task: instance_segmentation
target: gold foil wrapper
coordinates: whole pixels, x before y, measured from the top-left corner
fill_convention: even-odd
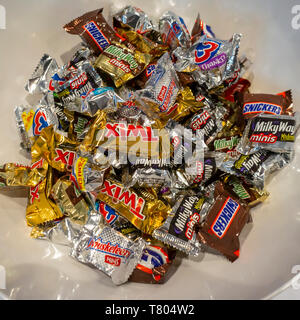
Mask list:
[[[145,197],[145,190],[144,193],[132,188],[125,189],[121,183],[111,177],[104,181],[104,185],[96,198],[106,203],[128,220],[138,229],[147,234],[151,235],[154,230],[162,225],[171,209],[169,205],[167,205],[162,201],[157,198],[155,194],[150,197]]]
[[[1,186],[10,187],[29,187],[29,191],[28,202],[26,210],[26,219],[28,226],[41,226],[50,221],[52,221],[63,217],[62,213],[55,203],[49,197],[53,179],[53,170],[45,159],[42,158],[40,153],[34,152],[36,145],[35,143],[32,147],[33,152],[32,155],[32,162],[31,166],[24,166],[10,163],[3,166],[0,170],[0,180]]]
[[[138,123],[128,123],[121,121],[110,121],[106,120],[106,114],[103,112],[99,112],[90,127],[89,130],[79,148],[83,153],[92,151],[99,147],[106,149],[117,154],[121,153],[139,157],[163,157],[165,158],[169,156],[170,148],[170,144],[167,131],[164,129],[157,129],[151,126],[143,126]]]
[[[249,202],[249,206],[250,208],[254,207],[260,203],[264,201],[269,197],[270,193],[264,189],[265,190],[259,190],[258,188],[254,187],[250,189],[256,198],[254,200]]]
[[[71,111],[65,108],[64,113],[68,119],[70,123],[68,133],[68,137],[69,139],[74,141],[78,140],[82,140],[81,135],[86,128],[89,124],[91,120],[92,117],[85,113],[80,113],[75,111]],[[82,103],[81,98],[77,98],[80,99],[79,103]]]
[[[53,187],[51,192],[52,196],[55,200],[59,207],[61,211],[66,216],[70,217],[71,220],[79,224],[85,224],[87,221],[89,215],[90,209],[89,205],[86,199],[83,194],[77,189],[72,181],[62,178],[57,181]]]
[[[76,155],[76,151],[78,146],[78,142],[72,140],[54,131],[53,125],[43,129],[40,136],[37,139],[32,147],[31,152],[33,159],[38,158],[44,158],[48,163],[51,167],[59,171],[63,172],[71,169]]]
[[[223,128],[218,134],[218,138],[224,137],[228,137],[236,135],[242,135],[244,130],[245,125],[245,121],[242,115],[241,108],[236,104],[220,96],[218,96],[218,100],[227,111],[228,115],[225,116],[223,121],[222,122]]]
[[[30,234],[30,237],[36,239],[45,237],[44,236],[44,228],[38,227],[33,227]]]
[[[132,79],[141,73],[151,61],[151,55],[141,52],[137,50],[133,51],[123,45],[119,44],[112,44],[105,49],[95,62],[94,67],[104,72],[110,76],[114,82],[116,87],[119,87],[128,81]]]
[[[133,30],[133,29],[119,21],[115,21],[119,26],[116,27],[116,29],[117,33],[123,37],[132,45],[138,50],[144,53],[150,54],[153,58],[157,58],[161,56],[164,52],[166,52],[170,49],[167,45],[155,43],[148,38],[144,36]]]
[[[28,200],[28,204],[26,210],[26,219],[28,226],[41,226],[47,222],[55,220],[63,217],[63,214],[55,202],[51,200],[50,196],[50,192],[52,185],[53,175],[53,171],[50,166],[48,169],[46,178],[39,183],[35,186],[30,188],[30,192]]]
[[[88,152],[92,152],[96,147],[97,146],[96,141],[96,136],[98,131],[100,130],[104,130],[106,125],[107,120],[106,119],[107,116],[105,112],[101,110],[98,110],[95,115],[95,118],[90,127],[84,139],[80,145],[79,147],[80,151],[84,153]]]
[[[188,87],[184,87],[179,93],[177,97],[176,102],[178,105],[177,107],[171,115],[173,120],[178,121],[191,113],[194,113],[198,111],[204,107],[204,103],[200,101],[196,101],[196,100],[190,88]]]
[[[38,163],[31,166],[25,166],[12,163],[8,163],[0,167],[0,187],[6,187],[10,186],[15,187],[34,187],[45,178],[47,171],[47,163],[42,158],[40,162],[41,166],[37,166]]]

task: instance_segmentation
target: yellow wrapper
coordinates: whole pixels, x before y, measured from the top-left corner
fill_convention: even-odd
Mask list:
[[[132,79],[141,73],[151,61],[151,55],[143,53],[139,51],[133,51],[123,45],[119,44],[112,44],[106,48],[96,61],[94,66],[101,71],[104,72],[110,76],[114,82],[116,87],[119,87],[131,79]]]
[[[64,136],[54,131],[53,125],[43,129],[40,135],[35,142],[32,147],[31,152],[33,159],[38,158],[42,158],[46,160],[51,167],[59,171],[63,172],[71,169],[76,155],[76,151],[78,146],[78,142],[71,140]]]
[[[88,161],[88,158],[80,157],[79,157],[75,163],[74,168],[75,173],[76,181],[80,190],[85,191],[86,191],[85,185],[84,172],[84,168],[86,165]]]
[[[83,194],[75,187],[74,183],[69,180],[61,178],[57,181],[53,187],[51,192],[52,196],[55,200],[63,214],[71,218],[70,219],[79,224],[86,224],[90,210],[89,206]]]
[[[160,200],[153,193],[153,197],[145,197],[145,191],[143,194],[137,190],[132,188],[126,189],[124,187],[121,183],[110,177],[104,181],[104,185],[96,198],[106,203],[128,220],[138,229],[147,234],[151,235],[154,230],[162,225],[171,209],[170,207]]]
[[[78,156],[75,161],[72,172],[72,178],[74,177],[74,180],[72,179],[78,189],[82,192],[88,192],[93,195],[98,193],[100,187],[102,186],[104,177],[109,172],[109,166],[99,166],[89,161],[88,157],[80,157]]]

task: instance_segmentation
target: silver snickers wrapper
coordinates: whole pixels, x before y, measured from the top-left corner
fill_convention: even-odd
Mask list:
[[[175,102],[180,89],[181,89],[179,81],[172,61],[170,57],[169,53],[164,53],[158,61],[155,69],[146,83],[144,89],[138,90],[135,92],[137,101],[141,104],[137,106],[145,113],[145,114],[151,118],[155,119],[160,118],[161,115],[167,115],[172,113]],[[153,110],[156,108],[150,108],[149,104],[157,106],[157,110]]]
[[[193,133],[197,133],[197,137],[193,139],[203,139],[206,145],[208,145],[216,138],[217,134],[223,129],[222,120],[226,112],[225,108],[219,106],[213,110],[212,108],[205,106],[201,111],[193,115],[186,121],[185,126],[188,128],[193,130]]]

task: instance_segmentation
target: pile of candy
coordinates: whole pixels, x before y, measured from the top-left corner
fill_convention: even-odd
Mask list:
[[[107,274],[116,285],[128,282],[163,283],[178,251],[194,256],[205,250],[223,255],[233,263],[239,256],[239,235],[245,225],[251,221],[250,209],[268,197],[264,182],[269,174],[285,166],[292,160],[296,128],[296,115],[293,110],[291,90],[276,94],[253,94],[249,92],[250,82],[242,77],[249,66],[249,60],[238,56],[241,34],[234,34],[230,40],[220,40],[198,16],[190,34],[182,18],[168,11],[155,23],[140,9],[128,6],[113,15],[113,26],[109,25],[102,14],[102,9],[86,13],[63,26],[67,33],[82,37],[82,45],[69,63],[61,67],[47,53],[43,56],[26,86],[26,91],[41,99],[37,106],[18,106],[15,110],[17,126],[21,139],[21,146],[31,157],[31,166],[8,163],[0,167],[0,187],[27,187],[29,192],[26,219],[28,226],[32,227],[31,237],[69,246],[71,256],[83,263],[91,265]]]

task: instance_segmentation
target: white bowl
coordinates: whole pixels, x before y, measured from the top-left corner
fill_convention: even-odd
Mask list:
[[[42,240],[34,240],[29,237],[30,229],[26,226],[25,217],[26,198],[22,198],[18,192],[0,192],[0,264],[6,269],[6,290],[0,291],[11,299],[219,299],[260,299],[270,294],[292,278],[292,268],[300,263],[299,247],[300,239],[300,202],[299,185],[300,169],[299,156],[300,148],[298,140],[296,144],[296,156],[292,163],[273,177],[269,183],[267,188],[271,195],[265,203],[252,210],[253,223],[246,226],[241,236],[241,257],[232,264],[221,257],[206,253],[196,261],[183,259],[177,270],[167,283],[162,285],[150,285],[130,283],[117,287],[113,285],[110,279],[100,272],[78,262],[69,257],[67,248],[54,245]],[[251,88],[252,92],[275,93],[291,88],[293,92],[295,110],[299,111],[298,104],[300,100],[299,83],[300,67],[299,61],[300,41],[300,30],[294,30],[291,25],[293,5],[287,1],[236,1],[232,0],[188,1],[130,1],[118,0],[118,8],[128,4],[133,4],[153,15],[158,16],[168,9],[174,11],[185,19],[187,26],[191,27],[198,11],[206,22],[212,26],[216,36],[222,39],[229,39],[235,31],[243,34],[240,53],[246,52],[252,57],[254,78]],[[69,50],[80,42],[79,38],[65,33],[62,26],[74,18],[88,11],[105,6],[104,14],[108,15],[109,1],[89,0],[51,0],[46,1],[30,0],[1,0],[0,4],[6,8],[6,30],[0,30],[0,68],[1,72],[0,85],[0,147],[0,163],[11,162],[29,163],[19,152],[19,139],[15,128],[13,108],[25,102],[26,94],[24,84],[43,53],[48,53],[64,63],[70,56]]]

